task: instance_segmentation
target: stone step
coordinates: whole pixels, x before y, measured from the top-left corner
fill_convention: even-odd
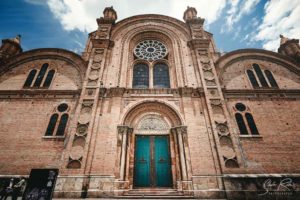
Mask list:
[[[141,190],[132,190],[124,193],[124,196],[155,196],[183,196],[183,193],[176,190],[147,190],[143,189]]]

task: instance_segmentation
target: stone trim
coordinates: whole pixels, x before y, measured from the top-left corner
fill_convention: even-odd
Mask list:
[[[275,88],[273,89],[240,89],[228,90],[224,88],[223,87],[222,91],[226,99],[227,98],[239,98],[237,99],[244,98],[253,98],[257,99],[262,98],[275,98],[284,99],[291,98],[295,98],[299,99],[300,97],[300,90],[298,89],[289,89],[287,90]]]

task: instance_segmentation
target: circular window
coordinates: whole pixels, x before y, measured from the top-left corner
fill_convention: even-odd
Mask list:
[[[241,103],[237,103],[235,106],[235,107],[237,110],[242,112],[246,110],[246,106],[245,105]]]
[[[68,105],[64,103],[62,104],[60,104],[57,109],[58,109],[59,112],[63,112],[67,110],[68,109]]]
[[[167,54],[168,52],[166,46],[162,43],[158,41],[154,40],[145,40],[141,42],[135,47],[134,52],[135,56],[140,59],[144,59],[149,61],[153,61],[164,58]]]

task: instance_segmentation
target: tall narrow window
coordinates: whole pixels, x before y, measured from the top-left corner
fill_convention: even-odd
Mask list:
[[[248,125],[250,129],[252,135],[259,135],[259,133],[255,123],[253,117],[250,113],[246,113],[245,116],[247,120]]]
[[[51,117],[46,131],[45,136],[54,136],[54,133],[56,130],[56,134],[55,136],[64,136],[68,121],[69,118],[68,111],[69,106],[65,103],[63,103],[59,105],[56,110],[57,110]]]
[[[271,83],[271,87],[279,88],[278,87],[278,85],[276,81],[273,76],[273,74],[268,70],[266,70],[264,71],[266,76],[267,76],[267,80],[268,78],[270,85]]]
[[[37,71],[38,70],[34,69],[29,72],[31,73],[29,73],[27,78],[25,82],[23,87],[26,88],[31,87],[33,81],[36,75]]]
[[[60,122],[58,126],[57,132],[56,135],[59,136],[63,136],[65,131],[66,126],[68,121],[68,114],[63,114],[61,117]]]
[[[55,70],[50,70],[47,75],[43,85],[44,88],[49,88],[50,85],[52,81],[53,77],[55,73]]]
[[[154,70],[153,74],[154,84],[153,84],[155,88],[170,88],[169,71],[168,65],[161,63],[155,65],[153,70]]]
[[[247,74],[250,81],[254,89],[255,88],[259,88],[259,85],[255,76],[252,70],[247,70]]]
[[[247,113],[248,108],[242,103],[237,103],[235,106],[236,111],[239,111],[235,114],[235,118],[241,135],[248,135],[248,130],[250,130],[250,134],[253,135],[259,135],[259,133],[255,123],[252,115],[248,112]],[[247,123],[247,126],[245,123],[244,119],[246,119]]]
[[[45,63],[41,68],[41,69],[35,81],[34,86],[35,87],[40,87],[41,83],[42,83],[43,79],[48,67],[48,63]]]
[[[248,132],[242,115],[243,114],[237,113],[236,112],[235,116],[238,127],[241,135],[248,135]]]
[[[253,64],[253,68],[255,71],[262,86],[263,87],[268,87],[268,84],[263,74],[261,69],[260,68],[258,64]]]
[[[53,114],[50,119],[45,135],[46,136],[52,136],[58,119],[58,114]]]
[[[140,64],[142,63],[135,65],[133,71],[133,88],[149,88],[149,67],[145,64]]]

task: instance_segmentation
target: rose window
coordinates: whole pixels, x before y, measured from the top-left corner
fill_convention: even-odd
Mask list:
[[[167,54],[168,52],[166,46],[162,43],[158,41],[154,40],[144,40],[137,45],[134,51],[135,56],[140,59],[148,60],[149,61],[153,61],[164,58]]]

